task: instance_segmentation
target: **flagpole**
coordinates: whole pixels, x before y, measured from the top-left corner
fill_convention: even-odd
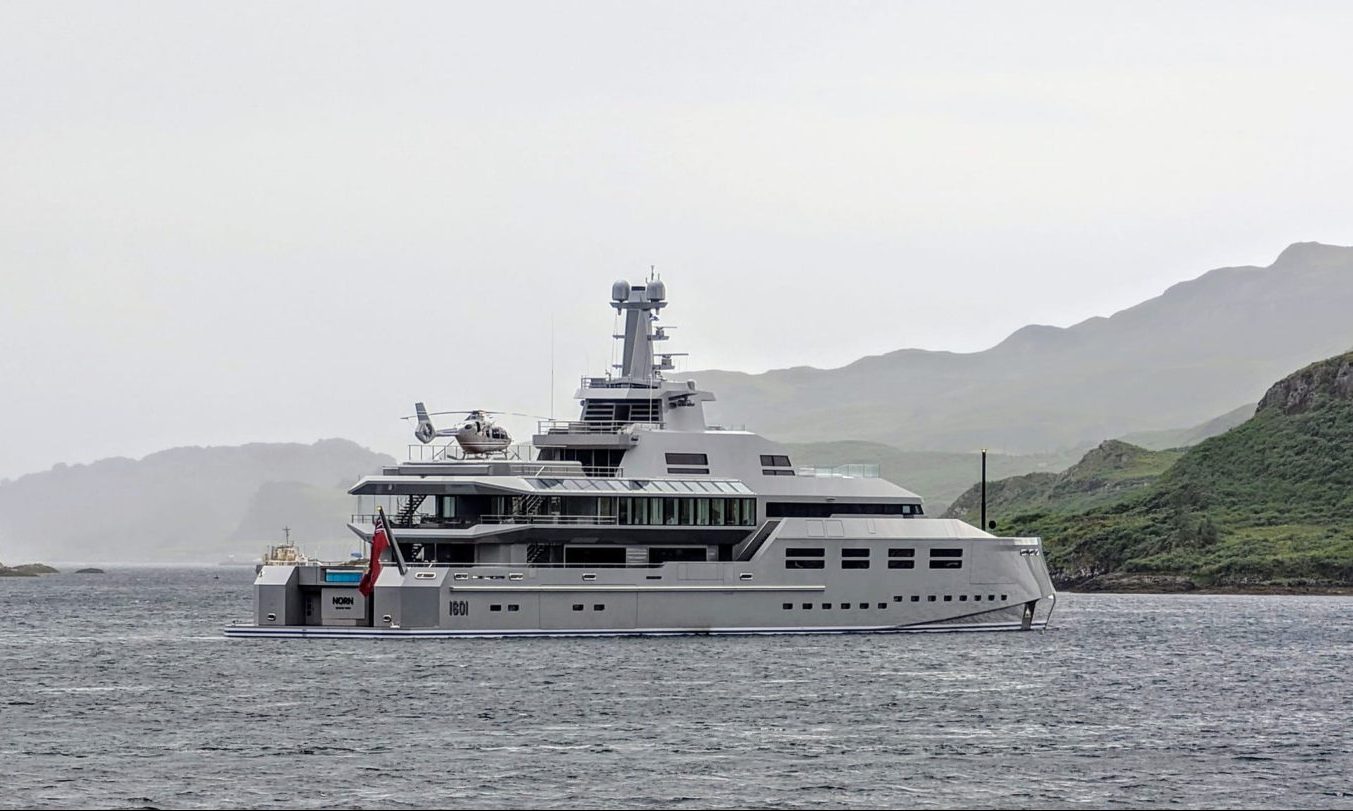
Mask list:
[[[382,527],[383,526],[395,557],[395,561],[400,572],[401,576],[407,574],[407,567],[398,543],[394,536],[384,512],[382,506],[377,505],[378,519]]]

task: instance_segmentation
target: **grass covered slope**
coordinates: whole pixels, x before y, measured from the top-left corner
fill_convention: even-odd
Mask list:
[[[1078,493],[1056,495],[1046,486],[1032,497],[989,510],[1001,533],[1040,535],[1046,540],[1049,560],[1060,583],[1085,588],[1113,588],[1172,583],[1179,587],[1353,587],[1353,356],[1351,352],[1306,367],[1271,387],[1250,420],[1185,452],[1163,472],[1109,502],[1087,508]]]
[[[1078,462],[1060,474],[1036,473],[987,483],[987,499],[989,518],[1001,513],[1022,512],[1051,507],[1061,511],[1078,511],[1117,503],[1139,492],[1153,482],[1184,454],[1183,450],[1152,451],[1118,440],[1108,440],[1089,452]],[[953,503],[945,517],[956,517],[975,524],[980,520],[981,486],[972,486]]]

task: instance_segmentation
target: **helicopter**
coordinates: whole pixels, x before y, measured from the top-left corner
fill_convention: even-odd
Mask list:
[[[414,414],[403,419],[416,419],[415,437],[422,443],[428,444],[438,437],[453,437],[466,453],[480,455],[505,450],[512,442],[512,438],[508,431],[494,422],[491,415],[510,414],[527,417],[534,416],[512,412],[492,412],[480,409],[444,411],[429,413],[422,402],[416,402]],[[464,421],[452,428],[436,429],[431,421],[430,416],[448,414],[465,415]]]

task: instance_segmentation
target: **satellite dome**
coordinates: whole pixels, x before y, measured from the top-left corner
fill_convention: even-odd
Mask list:
[[[630,283],[624,280],[619,280],[613,283],[611,296],[614,301],[624,301],[628,300],[631,290]]]
[[[648,299],[652,301],[661,301],[665,299],[665,284],[660,280],[654,280],[647,283],[646,292]]]

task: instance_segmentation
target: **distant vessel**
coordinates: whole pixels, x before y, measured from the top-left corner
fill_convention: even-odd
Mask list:
[[[261,566],[308,565],[316,562],[305,555],[298,546],[291,542],[290,535],[291,527],[284,527],[284,543],[269,546],[262,559]]]
[[[233,637],[414,637],[1026,630],[1045,627],[1056,599],[1038,538],[998,537],[958,520],[925,518],[921,497],[878,477],[877,466],[795,467],[786,449],[752,432],[707,426],[702,406],[715,398],[692,382],[665,379],[675,354],[654,351],[669,335],[655,322],[667,302],[664,282],[653,277],[640,284],[615,282],[610,303],[625,320],[618,374],[581,379],[579,420],[541,422],[530,446],[514,456],[482,412],[456,429],[435,430],[421,402],[410,460],[364,478],[350,489],[360,506],[348,527],[367,542],[377,531],[376,507],[386,511],[395,543],[367,598],[358,587],[364,568],[285,558],[274,549],[255,580],[255,622],[225,629]],[[459,440],[431,450],[427,446],[438,435]]]

